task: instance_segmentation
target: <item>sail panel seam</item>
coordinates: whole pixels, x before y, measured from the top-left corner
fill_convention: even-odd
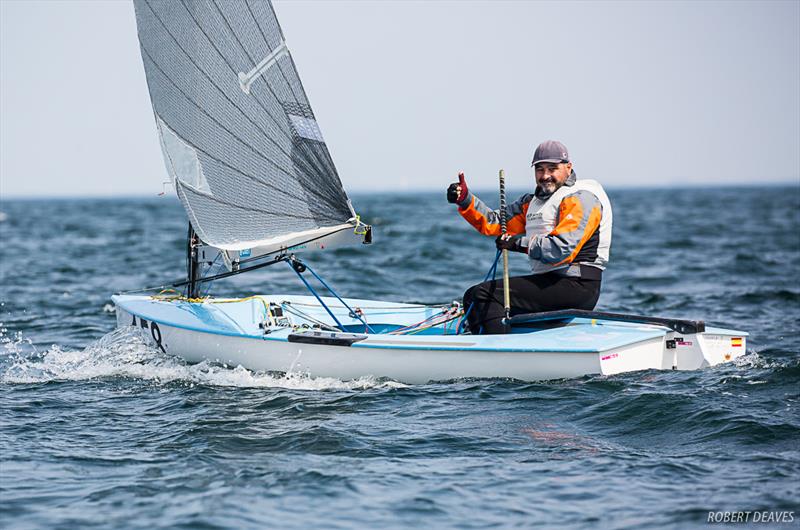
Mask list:
[[[225,23],[229,31],[241,49],[252,63],[255,59],[250,53],[233,30],[230,22],[225,14],[216,1],[212,1],[211,3],[215,8]],[[330,169],[337,179],[341,187],[341,183],[330,156],[324,157],[328,160],[321,159],[313,150],[311,154],[323,167],[327,164],[330,165]],[[311,107],[306,103],[304,104],[299,101],[295,92],[294,91],[291,83],[286,76],[280,64],[278,64],[278,68],[295,101],[296,104]],[[327,182],[326,179],[322,179],[322,183],[327,187],[329,192],[335,192],[336,197],[337,196],[345,195],[341,199],[346,199],[346,193],[342,190],[340,191],[333,188],[331,183]],[[263,77],[265,84],[275,99],[280,102],[280,99],[276,96],[269,83],[267,77]],[[273,51],[266,40],[265,39],[265,44],[268,50]],[[291,57],[291,53],[289,53],[289,57],[294,67],[294,63]],[[252,17],[252,11],[247,7]],[[319,185],[319,182],[315,182],[314,185]],[[254,98],[256,93],[254,90],[253,94]],[[309,100],[306,96],[306,102]],[[311,163],[311,160],[306,160],[310,163]],[[257,20],[256,25],[258,26]]]
[[[330,168],[324,168],[326,164],[313,153],[309,155],[308,150],[304,145],[298,150],[303,154],[304,168],[309,174],[319,177],[319,181],[313,182],[313,186],[302,185],[312,197],[325,199],[326,203],[334,210],[338,209],[340,200],[346,200],[346,193],[341,189],[337,189],[325,178],[326,174],[320,170],[331,170],[341,188],[341,182],[330,159]],[[181,0],[182,5],[199,30],[206,38],[222,60],[227,65],[231,72],[238,76],[238,69],[233,66],[210,38],[185,2]],[[212,2],[231,35],[248,59],[253,63],[254,59],[238,38],[227,18],[217,4]],[[262,110],[272,119],[274,123],[279,124],[279,120],[273,116],[257,96],[256,90],[250,94]],[[275,101],[281,106],[281,101],[272,89],[267,77],[263,77],[264,83]],[[261,130],[259,126],[253,122],[245,112],[232,102],[248,120]],[[314,156],[323,167],[318,166],[308,156]],[[184,53],[188,54],[176,40],[177,45]],[[291,141],[291,136],[285,134],[286,138]],[[293,93],[296,104],[300,104]],[[321,191],[326,191],[330,195],[324,195]],[[156,15],[160,23],[164,24],[162,20]],[[282,150],[284,154],[291,158],[289,154]],[[289,86],[288,80],[284,75],[284,79]],[[267,42],[267,49],[271,49]],[[291,59],[291,54],[287,56]],[[282,127],[278,125],[282,131]]]

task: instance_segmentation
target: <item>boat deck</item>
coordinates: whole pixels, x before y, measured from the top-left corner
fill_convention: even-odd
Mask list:
[[[665,337],[670,330],[662,326],[577,318],[562,323],[557,327],[541,329],[524,329],[508,335],[456,335],[454,324],[431,328],[417,334],[394,335],[390,331],[435,316],[441,312],[441,307],[355,299],[344,299],[349,306],[362,310],[368,323],[375,332],[366,334],[362,323],[349,315],[349,310],[334,298],[322,298],[349,333],[365,334],[367,338],[353,344],[356,348],[371,347],[412,349],[574,352],[601,352],[659,337]],[[148,296],[114,296],[114,303],[131,314],[162,325],[204,333],[257,339],[286,341],[293,330],[289,328],[278,328],[266,334],[260,326],[264,321],[270,303],[283,305],[293,324],[311,326],[318,321],[333,326],[334,321],[312,296],[292,295],[260,295],[238,300],[213,299],[203,303],[159,300]]]

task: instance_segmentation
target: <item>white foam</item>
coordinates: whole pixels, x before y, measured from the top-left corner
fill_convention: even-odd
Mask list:
[[[274,375],[262,372],[254,372],[240,366],[233,368],[207,362],[191,365],[179,359],[162,353],[146,344],[136,328],[121,328],[110,333],[81,350],[65,350],[56,344],[43,353],[37,352],[30,341],[18,334],[13,340],[5,336],[5,362],[0,363],[0,380],[4,383],[26,384],[56,381],[78,381],[105,378],[129,378],[150,381],[160,384],[179,382],[196,385],[249,388],[272,387],[301,390],[359,390],[373,388],[404,387],[400,383],[379,380],[373,377],[366,377],[350,381],[343,381],[335,378],[313,377],[303,373],[290,373],[283,375]]]
[[[745,355],[743,355],[733,360],[734,365],[738,367],[751,368],[760,368],[765,369],[774,368],[780,366],[778,362],[770,362],[766,359],[762,357],[754,350],[748,350]]]

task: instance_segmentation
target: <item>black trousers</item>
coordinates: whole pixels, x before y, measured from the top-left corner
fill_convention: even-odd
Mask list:
[[[537,275],[520,276],[510,278],[510,297],[511,315],[567,309],[580,309],[593,310],[599,298],[601,281],[561,276],[554,273]],[[506,329],[502,322],[505,315],[502,278],[481,283],[470,287],[464,294],[463,303],[465,310],[474,304],[468,315],[469,328],[473,334],[498,334],[505,333]]]

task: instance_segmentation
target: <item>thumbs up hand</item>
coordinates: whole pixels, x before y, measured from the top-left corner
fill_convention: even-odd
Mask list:
[[[448,202],[461,205],[469,195],[468,187],[463,172],[458,173],[459,182],[450,184],[447,190],[447,198]]]

